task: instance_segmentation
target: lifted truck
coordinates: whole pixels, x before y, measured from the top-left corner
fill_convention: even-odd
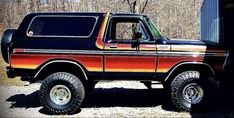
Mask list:
[[[7,74],[9,78],[20,76],[25,80],[32,82],[43,81],[39,93],[39,98],[42,105],[48,110],[56,114],[74,113],[79,109],[85,97],[94,87],[97,82],[103,80],[133,80],[145,82],[158,81],[170,92],[172,101],[177,110],[188,111],[192,108],[201,108],[209,96],[216,87],[220,79],[219,76],[227,53],[220,45],[208,41],[194,40],[175,40],[164,37],[157,29],[151,18],[145,15],[137,14],[109,13],[34,13],[26,16],[17,30],[7,29],[3,36],[1,45],[3,58],[9,65],[7,68]]]

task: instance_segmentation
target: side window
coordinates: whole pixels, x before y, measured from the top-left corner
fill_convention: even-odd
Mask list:
[[[141,32],[142,34],[142,38],[139,40],[143,41],[147,41],[149,40],[149,36],[148,36],[144,26],[142,22],[139,20],[133,19],[135,20],[130,20],[124,21],[124,19],[118,20],[120,19],[115,19],[112,21],[111,30],[111,40],[134,40],[135,35],[137,32]]]
[[[63,16],[65,17],[59,16],[41,16],[34,18],[34,19],[28,29],[27,34],[29,36],[53,36],[51,37],[69,36],[86,37],[90,36],[94,28],[97,21],[97,19],[96,18],[91,16],[83,17],[79,16],[69,17]]]
[[[134,32],[136,32],[136,28],[134,27],[137,27],[138,24],[136,23],[125,22],[121,22],[116,24],[116,30],[115,28],[116,32],[115,36],[116,34],[116,37],[114,38],[119,40],[122,39],[124,40],[129,39],[133,39],[134,36]]]

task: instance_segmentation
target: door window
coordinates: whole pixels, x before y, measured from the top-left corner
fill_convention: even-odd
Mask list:
[[[128,21],[121,20],[117,19],[119,20],[113,20],[111,26],[111,40],[118,40],[122,41],[131,40],[136,40],[136,34],[140,32],[142,35],[141,39],[138,40],[142,41],[148,41],[150,39],[147,33],[143,24],[140,20],[135,20],[137,19],[132,20],[132,21],[128,19]]]

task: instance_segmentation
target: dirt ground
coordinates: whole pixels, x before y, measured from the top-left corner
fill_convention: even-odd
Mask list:
[[[234,95],[226,94],[228,93],[218,92],[216,98],[210,100],[212,106],[208,106],[203,112],[193,112],[189,113],[183,112],[178,112],[173,108],[169,98],[163,89],[161,85],[155,85],[153,90],[148,90],[143,84],[139,82],[118,81],[116,82],[104,82],[98,83],[88,99],[87,98],[85,102],[77,113],[69,115],[53,115],[45,111],[40,104],[38,100],[38,90],[41,84],[32,84],[28,86],[0,86],[0,102],[1,106],[0,113],[0,117],[64,117],[206,117],[210,118],[217,117],[234,117]]]

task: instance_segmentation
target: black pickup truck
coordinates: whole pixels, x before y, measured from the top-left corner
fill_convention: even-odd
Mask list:
[[[190,111],[192,107],[200,109],[215,88],[220,80],[219,76],[227,53],[219,44],[208,41],[194,40],[177,40],[164,37],[157,29],[151,18],[145,15],[137,14],[113,13],[108,12],[106,13],[33,13],[26,16],[17,30],[7,29],[3,36],[1,46],[3,58],[7,64],[7,74],[10,79],[20,75],[24,81],[37,82],[42,82],[39,94],[39,98],[42,105],[48,110],[56,114],[63,114],[76,112],[82,103],[85,97],[94,87],[98,81],[129,80],[134,80],[143,82],[160,81],[170,94],[175,107],[180,110]]]

